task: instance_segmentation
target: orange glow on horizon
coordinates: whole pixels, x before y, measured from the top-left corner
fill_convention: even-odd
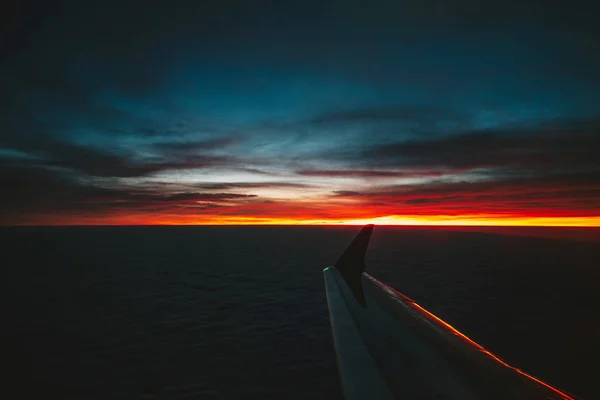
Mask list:
[[[364,225],[368,224],[387,225],[425,225],[448,226],[524,226],[591,227],[600,227],[600,217],[531,217],[527,216],[519,217],[499,217],[491,215],[466,215],[462,216],[440,216],[416,217],[394,216],[382,217],[367,219],[361,219],[348,221],[344,224],[355,225]]]
[[[578,217],[548,217],[481,215],[425,215],[409,216],[397,215],[362,218],[337,218],[326,216],[319,218],[312,218],[308,216],[273,217],[263,216],[193,215],[152,214],[138,213],[122,213],[108,216],[42,215],[9,225],[137,225],[362,225],[371,224],[393,226],[468,226],[527,227],[600,227],[600,216]]]

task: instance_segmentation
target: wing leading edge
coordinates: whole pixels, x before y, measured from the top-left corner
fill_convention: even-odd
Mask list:
[[[407,297],[366,273],[364,259],[374,225],[367,225],[360,232],[333,267],[329,267],[324,270],[327,298],[340,376],[345,396],[349,400],[376,399],[543,399],[575,399],[574,397],[510,365]]]

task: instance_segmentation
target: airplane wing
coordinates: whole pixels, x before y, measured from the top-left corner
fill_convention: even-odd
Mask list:
[[[341,381],[346,399],[351,400],[378,399],[557,399],[574,399],[576,398],[508,364],[409,298],[364,272],[365,268],[364,258],[374,225],[366,225],[334,265],[324,270],[328,305]]]

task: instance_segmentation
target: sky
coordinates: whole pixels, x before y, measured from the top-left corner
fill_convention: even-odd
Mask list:
[[[142,224],[258,224],[335,223],[531,225],[567,225],[600,226],[600,23],[600,3],[593,1],[442,0],[165,1],[20,1],[0,18],[0,225]]]

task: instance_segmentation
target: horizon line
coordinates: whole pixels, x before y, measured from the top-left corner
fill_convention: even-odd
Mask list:
[[[336,223],[229,223],[219,224],[189,223],[167,223],[135,224],[113,224],[109,223],[89,224],[62,224],[0,224],[0,228],[21,227],[171,227],[218,227],[233,226],[237,227],[248,226],[253,226],[276,227],[280,226],[321,227],[351,227],[362,226],[371,224],[380,227],[385,227],[438,228],[567,228],[600,229],[600,225],[517,225],[519,224],[511,225],[501,224],[497,225],[471,224],[388,224],[366,223],[362,224]]]

